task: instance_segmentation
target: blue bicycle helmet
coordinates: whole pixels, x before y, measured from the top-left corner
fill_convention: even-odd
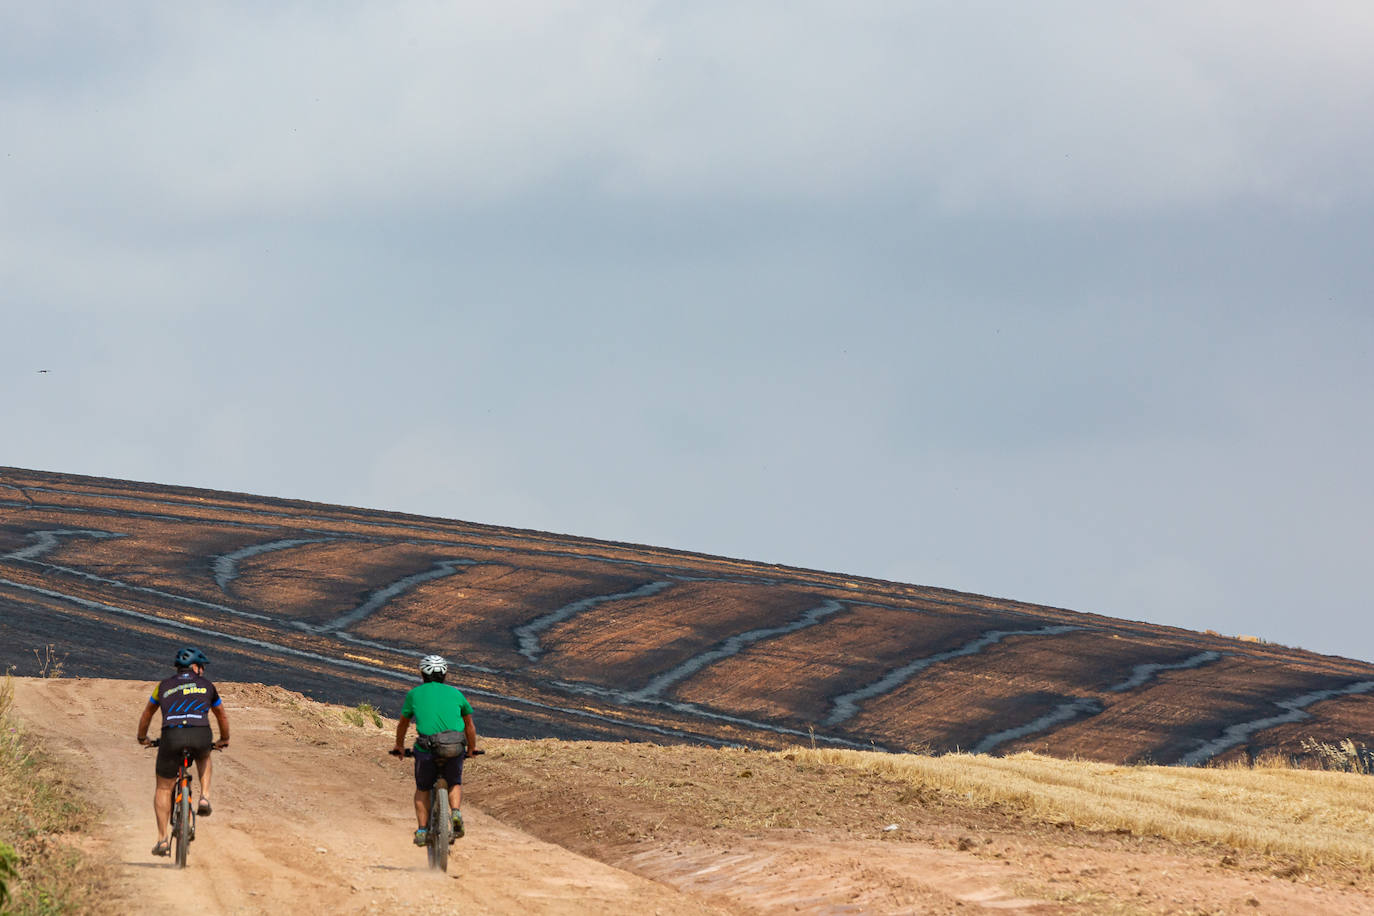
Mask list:
[[[175,662],[175,666],[179,668],[187,668],[198,664],[203,666],[208,664],[208,659],[202,651],[194,647],[186,647],[179,650],[176,655]]]

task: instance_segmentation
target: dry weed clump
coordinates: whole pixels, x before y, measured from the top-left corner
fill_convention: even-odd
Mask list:
[[[1029,753],[1000,757],[965,754],[929,756],[823,749],[798,748],[786,752],[804,760],[889,776],[942,792],[954,802],[980,808],[996,804],[1049,824],[1071,823],[1080,828],[1131,833],[1176,841],[1213,843],[1268,855],[1290,855],[1305,863],[1358,865],[1374,870],[1374,794],[1358,774],[1275,767],[1192,768],[1153,766],[1125,766],[1052,758]]]
[[[107,870],[67,842],[67,837],[97,817],[76,786],[67,781],[62,770],[47,758],[36,741],[25,734],[12,714],[14,684],[8,674],[0,684],[0,799],[0,849],[8,867],[0,885],[4,885],[3,912],[16,914],[85,913],[98,911]]]
[[[32,650],[39,667],[39,676],[45,678],[60,678],[64,675],[65,664],[68,654],[57,652],[53,644],[46,644],[41,652],[38,648]]]
[[[1365,744],[1346,738],[1336,744],[1328,743],[1309,737],[1301,740],[1301,745],[1304,751],[1319,762],[1324,770],[1370,775],[1374,770],[1374,753]]]
[[[369,703],[361,703],[355,707],[342,709],[340,713],[347,723],[356,727],[364,727],[369,723],[377,728],[382,728],[384,724],[379,711]]]

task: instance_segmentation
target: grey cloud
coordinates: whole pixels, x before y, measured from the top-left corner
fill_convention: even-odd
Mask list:
[[[580,10],[552,4],[518,12],[497,7],[318,10],[307,5],[252,8],[193,7],[171,18],[146,10],[132,25],[42,30],[44,54],[88,67],[80,92],[71,91],[72,66],[56,84],[28,76],[4,95],[7,122],[25,125],[8,150],[37,182],[12,183],[9,191],[32,205],[72,189],[86,196],[138,197],[171,216],[291,214],[398,202],[499,200],[573,176],[607,198],[716,193],[832,199],[880,189],[927,197],[946,211],[1128,212],[1247,199],[1327,205],[1371,189],[1369,120],[1374,68],[1365,52],[1374,28],[1357,6],[1330,17],[1253,6],[1237,17],[1229,7],[1067,4],[1016,10],[973,4],[919,9],[881,4],[776,8],[744,4],[683,8],[604,5]],[[1243,43],[1234,35],[1237,20],[1247,23]]]

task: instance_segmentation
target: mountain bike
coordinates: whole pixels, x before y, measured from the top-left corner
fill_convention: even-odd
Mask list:
[[[428,863],[431,868],[446,872],[449,854],[449,848],[454,841],[451,809],[448,797],[448,784],[441,772],[430,792],[431,796],[426,841]],[[407,748],[399,755],[394,751],[388,752],[394,755],[412,759],[414,755],[413,749]],[[480,750],[465,752],[465,757],[469,758],[486,753]]]
[[[195,821],[198,806],[193,802],[192,773],[194,759],[191,748],[183,748],[181,761],[173,790],[170,825],[174,848],[175,867],[186,868],[190,844],[195,838]],[[159,745],[161,739],[153,739],[146,746],[154,748]],[[219,746],[212,746],[212,750],[219,750]]]

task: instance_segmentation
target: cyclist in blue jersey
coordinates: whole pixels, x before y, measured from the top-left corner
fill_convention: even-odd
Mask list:
[[[407,692],[397,728],[395,746],[390,754],[402,756],[407,730],[413,721],[419,736],[413,750],[415,785],[414,801],[418,827],[414,837],[415,846],[424,846],[427,840],[431,792],[441,772],[447,782],[454,837],[464,837],[464,825],[460,810],[463,761],[465,756],[478,753],[476,733],[472,718],[472,706],[460,691],[444,683],[449,663],[439,655],[427,655],[419,663],[423,683]],[[450,740],[464,744],[464,751],[452,757],[445,757],[435,753],[432,742]]]
[[[184,749],[190,748],[196,761],[201,792],[197,814],[208,817],[212,811],[210,796],[212,772],[210,757],[211,748],[226,748],[229,742],[228,719],[215,686],[203,676],[208,659],[200,649],[188,647],[178,651],[174,661],[176,673],[156,684],[140,719],[136,737],[141,746],[150,744],[147,735],[154,711],[160,710],[162,728],[155,768],[156,781],[154,807],[159,839],[151,853],[160,856],[169,855],[171,839],[169,825],[173,785],[179,770]],[[209,721],[211,712],[217,721],[220,741],[214,743]]]

